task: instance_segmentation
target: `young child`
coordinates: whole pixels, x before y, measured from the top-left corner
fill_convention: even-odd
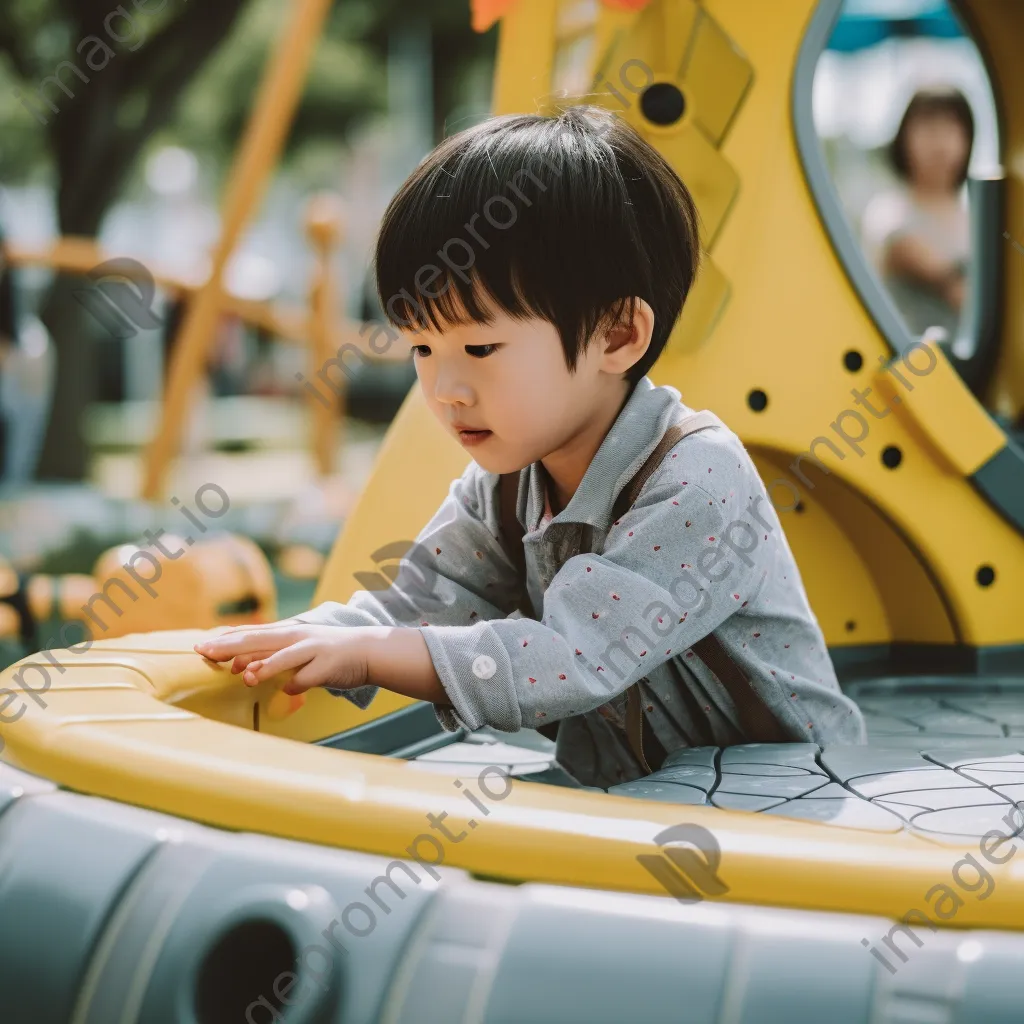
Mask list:
[[[346,604],[328,601],[301,615],[269,626],[235,628],[196,647],[201,655],[231,664],[250,686],[282,671],[294,671],[285,693],[323,686],[365,708],[380,687],[433,703],[444,729],[557,730],[557,758],[581,783],[603,788],[644,775],[679,747],[760,741],[865,742],[864,722],[858,707],[840,691],[824,641],[778,518],[741,440],[709,411],[693,416],[673,387],[655,386],[647,375],[668,340],[699,266],[697,213],[689,192],[665,160],[626,123],[599,107],[574,107],[556,116],[498,116],[445,140],[423,160],[390,203],[375,247],[378,289],[389,318],[412,346],[419,383],[431,411],[473,459],[424,530],[389,591],[356,593]]]

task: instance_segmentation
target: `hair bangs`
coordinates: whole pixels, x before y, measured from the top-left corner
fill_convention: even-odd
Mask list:
[[[475,323],[491,325],[498,310],[515,319],[542,318],[556,327],[570,372],[594,332],[610,319],[633,314],[635,297],[646,299],[655,311],[658,332],[636,374],[643,375],[662,349],[693,280],[699,260],[698,216],[688,191],[663,158],[620,118],[600,107],[571,107],[556,116],[508,115],[492,118],[444,140],[421,163],[397,191],[382,220],[375,251],[377,292],[390,324],[415,333]]]

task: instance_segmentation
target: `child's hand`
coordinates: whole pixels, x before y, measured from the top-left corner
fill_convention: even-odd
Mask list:
[[[232,660],[232,672],[242,672],[245,685],[253,686],[281,672],[293,671],[294,675],[282,689],[288,695],[300,694],[314,687],[326,685],[340,689],[348,689],[366,684],[368,671],[366,654],[359,629],[298,623],[293,620],[283,620],[270,625],[239,627],[198,644],[194,648],[200,655],[217,662]]]
[[[275,630],[279,628],[293,626],[302,624],[297,618],[288,618],[271,623],[255,624],[249,624],[232,627],[217,635],[214,639],[219,640],[241,634],[250,634],[258,631]],[[280,648],[275,644],[268,644],[266,649],[261,651],[249,651],[235,656],[232,661],[231,672],[236,675],[241,672],[254,661],[262,660]],[[195,645],[193,649],[210,660],[217,661],[228,660],[224,657],[215,657],[207,653],[207,648],[212,641],[208,640]]]

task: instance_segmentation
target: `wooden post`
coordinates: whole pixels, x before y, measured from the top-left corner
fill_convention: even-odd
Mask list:
[[[337,352],[339,313],[331,270],[332,257],[341,239],[344,220],[343,205],[334,193],[320,193],[310,201],[306,215],[306,231],[316,255],[316,267],[311,278],[309,327],[311,371],[306,389],[311,411],[312,445],[319,473],[323,477],[330,475],[335,469],[335,457],[341,437],[345,405],[345,375],[337,365],[331,375],[331,363]]]
[[[169,463],[178,448],[190,396],[218,322],[224,269],[276,165],[301,94],[309,63],[333,0],[292,0],[293,15],[261,84],[242,141],[233,164],[225,194],[222,233],[212,256],[210,276],[188,306],[171,362],[160,424],[146,454],[143,496],[151,501],[159,496]]]

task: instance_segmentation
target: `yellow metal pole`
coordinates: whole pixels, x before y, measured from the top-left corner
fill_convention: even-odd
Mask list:
[[[278,161],[305,79],[307,69],[333,0],[293,0],[294,14],[262,82],[226,187],[222,233],[213,255],[210,276],[189,305],[172,358],[160,425],[147,451],[143,494],[149,501],[160,495],[168,464],[178,448],[191,390],[201,368],[202,360],[218,323],[223,270]]]
[[[339,346],[335,343],[335,326],[338,321],[334,286],[331,276],[331,259],[342,235],[344,215],[340,199],[332,193],[323,193],[311,199],[306,216],[306,231],[316,253],[317,264],[310,293],[310,312],[308,332],[310,343],[311,373],[307,389],[311,415],[313,451],[320,475],[326,477],[333,472],[345,400],[345,374],[336,372],[337,381],[331,379],[328,363],[335,355]]]

